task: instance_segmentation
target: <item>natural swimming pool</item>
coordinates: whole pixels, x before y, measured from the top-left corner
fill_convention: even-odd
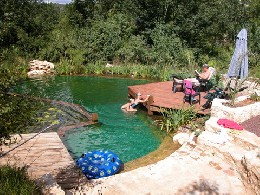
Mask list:
[[[153,123],[153,122],[144,112],[140,111],[136,113],[125,113],[120,109],[121,105],[127,102],[127,86],[146,83],[149,81],[143,80],[139,80],[120,78],[112,78],[81,76],[55,76],[50,79],[44,80],[32,80],[26,83],[19,91],[21,92],[25,91],[31,95],[55,100],[59,100],[79,104],[86,108],[89,111],[98,113],[100,124],[71,130],[64,135],[63,141],[73,158],[76,159],[84,152],[97,149],[107,149],[113,151],[120,157],[123,162],[127,162],[145,155],[157,149],[162,141],[162,134]],[[41,85],[44,81],[45,85]]]

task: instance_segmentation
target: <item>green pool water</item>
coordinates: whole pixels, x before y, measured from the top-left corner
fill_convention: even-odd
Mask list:
[[[32,80],[23,84],[19,91],[28,93],[35,96],[76,103],[81,105],[89,111],[98,113],[100,125],[84,127],[72,130],[66,133],[63,141],[73,158],[76,159],[84,152],[97,149],[107,149],[112,151],[119,155],[120,159],[124,162],[127,162],[145,155],[157,149],[162,141],[162,137],[161,133],[148,116],[142,111],[135,113],[125,113],[120,109],[121,105],[127,102],[127,86],[147,83],[149,81],[143,80],[138,80],[118,78],[90,77],[82,76],[57,76],[49,79],[41,80]]]

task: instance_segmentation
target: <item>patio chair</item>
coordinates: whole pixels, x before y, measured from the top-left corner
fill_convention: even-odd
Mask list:
[[[183,81],[184,85],[184,95],[183,102],[189,101],[190,105],[192,105],[194,101],[196,96],[199,96],[199,105],[201,101],[200,86],[199,84],[198,86],[194,84],[190,81],[189,80],[185,80]]]
[[[207,93],[210,89],[210,79],[212,79],[212,78],[215,74],[216,73],[216,69],[212,67],[209,67],[210,75],[208,79],[199,79],[200,85],[200,86],[204,88]]]

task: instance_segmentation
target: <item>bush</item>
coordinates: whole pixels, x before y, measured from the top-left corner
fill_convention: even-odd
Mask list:
[[[35,111],[40,106],[39,102],[32,102],[27,99],[13,95],[9,94],[11,88],[17,84],[17,83],[26,78],[27,66],[23,60],[16,56],[13,56],[10,60],[7,55],[2,64],[0,61],[0,109],[0,146],[6,138],[8,139],[10,134],[15,133],[20,133],[25,132],[25,127],[32,122],[33,122],[33,118]]]
[[[20,97],[13,95],[7,95],[9,94],[0,96],[0,108],[1,106],[0,113],[0,145],[5,142],[5,139],[9,139],[9,135],[15,133],[22,133],[26,132],[26,128],[36,122],[35,115],[37,110],[41,108],[41,103],[39,102],[29,100],[22,97]]]
[[[122,46],[131,36],[133,32],[135,27],[134,23],[131,18],[124,14],[117,14],[110,17],[106,20],[98,20],[92,22],[92,27],[86,30],[83,30],[81,35],[84,39],[85,55],[87,62],[93,62],[101,60],[106,61],[111,61],[115,59],[116,53]]]
[[[122,46],[119,50],[117,50],[115,55],[116,57],[116,61],[118,61],[126,63],[146,63],[149,61],[150,57],[150,55],[148,47],[147,47],[143,36],[138,36],[132,35]]]
[[[39,186],[37,186],[36,182],[30,179],[29,178],[27,174],[26,169],[25,167],[21,168],[13,168],[9,166],[1,166],[0,169],[0,194],[11,195],[17,195],[19,194],[24,195],[28,195],[35,194],[33,195],[41,194],[41,190]]]
[[[174,62],[179,61],[179,62],[183,60],[183,45],[179,37],[175,34],[173,29],[175,29],[170,25],[158,24],[155,29],[152,30],[150,35],[152,42],[153,48],[153,52],[157,53],[156,54],[154,61],[157,63],[169,63],[173,64]]]

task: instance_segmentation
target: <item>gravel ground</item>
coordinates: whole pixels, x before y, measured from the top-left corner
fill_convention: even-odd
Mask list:
[[[241,124],[244,128],[246,130],[255,134],[259,137],[260,137],[260,115],[257,116],[252,118],[246,121]]]

